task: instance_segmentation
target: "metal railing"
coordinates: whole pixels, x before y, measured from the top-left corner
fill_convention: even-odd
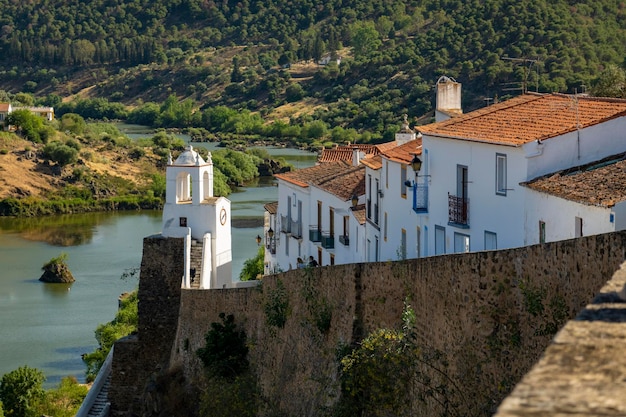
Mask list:
[[[448,194],[449,218],[449,223],[465,226],[469,226],[469,199]]]
[[[321,234],[321,244],[323,248],[328,249],[334,249],[334,242],[335,240],[333,235],[329,232],[323,231]]]
[[[280,215],[281,219],[280,231],[283,233],[291,233],[291,220],[288,216],[284,216]]]
[[[292,235],[292,237],[297,238],[301,238],[302,236],[302,224],[300,221],[296,221],[292,219],[291,220],[290,231]]]
[[[310,226],[309,227],[309,240],[312,242],[320,242],[321,240],[321,232],[318,226],[316,225],[312,225]]]

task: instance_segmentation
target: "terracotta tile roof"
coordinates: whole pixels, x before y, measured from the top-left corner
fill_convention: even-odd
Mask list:
[[[315,184],[318,187],[338,197],[344,201],[350,200],[355,195],[359,196],[365,194],[365,166],[358,166],[337,174],[335,177],[328,178]]]
[[[365,204],[360,204],[355,207],[351,207],[350,210],[352,210],[353,214],[356,219],[361,225],[365,224],[366,218],[366,213]]]
[[[626,115],[626,100],[557,94],[525,94],[500,103],[441,122],[418,127],[419,131],[430,136],[442,137],[514,146],[519,146],[535,140],[544,140],[599,123],[618,117]]]
[[[377,170],[382,168],[382,157],[379,155],[375,155],[377,156],[373,156],[367,157],[361,160],[361,164],[366,166],[372,169]]]
[[[416,154],[420,155],[422,152],[422,139],[418,138],[399,146],[397,146],[384,152],[385,153],[381,154],[390,160],[401,163],[408,164],[410,163],[414,156]]]
[[[264,206],[265,211],[266,211],[270,214],[275,214],[277,213],[278,205],[278,201],[273,202],[267,203]]]
[[[353,157],[353,151],[354,150],[342,147],[340,148],[324,149],[319,156],[317,162],[319,163],[323,163],[339,161],[351,162]]]
[[[353,154],[354,149],[362,151],[367,155],[377,155],[386,149],[397,146],[396,141],[376,145],[370,144],[353,144],[327,149],[323,149],[318,159],[318,163],[322,163],[338,161],[352,162]]]
[[[7,112],[9,111],[10,103],[0,103],[0,112]]]
[[[612,207],[617,203],[626,200],[626,154],[620,154],[583,166],[573,168],[544,176],[522,184],[534,190],[557,196],[569,200],[585,204],[608,207]]]
[[[308,187],[310,183],[314,184],[318,184],[323,181],[334,177],[344,172],[355,168],[350,164],[340,161],[338,162],[330,162],[285,173],[275,175],[276,179],[281,179],[285,181],[301,187]]]

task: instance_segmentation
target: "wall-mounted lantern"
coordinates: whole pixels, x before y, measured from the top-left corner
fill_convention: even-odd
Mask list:
[[[261,245],[260,244],[262,240],[261,236],[259,235],[257,235],[256,239],[257,245]]]

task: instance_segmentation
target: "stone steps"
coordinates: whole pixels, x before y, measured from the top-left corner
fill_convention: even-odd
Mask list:
[[[202,267],[202,250],[203,252],[202,244],[196,240],[192,240],[191,243],[190,261],[191,277],[191,289],[198,289],[200,284],[201,273]],[[195,277],[193,276],[195,271]]]
[[[108,390],[110,386],[111,375],[110,373],[106,380],[96,398],[92,406],[87,415],[89,417],[102,417],[107,416],[110,405],[108,398]]]

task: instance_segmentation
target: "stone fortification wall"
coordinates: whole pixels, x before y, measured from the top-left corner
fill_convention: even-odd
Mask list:
[[[156,380],[168,367],[171,349],[179,320],[180,290],[184,266],[184,240],[176,238],[163,238],[159,236],[144,238],[144,243],[138,294],[138,333],[116,342],[112,366],[111,385],[109,389],[109,398],[111,402],[111,416],[124,415],[139,415],[144,413],[146,409],[152,407]]]
[[[426,363],[424,371],[432,374],[433,381],[446,385],[446,400],[467,415],[491,415],[499,403],[536,361],[550,342],[556,330],[589,302],[625,258],[626,233],[615,233],[510,250],[453,255],[395,262],[359,264],[290,271],[283,274],[266,277],[258,288],[223,290],[180,290],[180,311],[173,344],[168,340],[171,356],[165,360],[160,351],[154,358],[160,367],[180,367],[188,382],[200,377],[202,367],[194,352],[204,344],[204,336],[213,322],[220,322],[219,313],[233,314],[237,322],[246,332],[250,346],[250,360],[258,375],[263,395],[274,409],[289,415],[318,416],[324,407],[334,403],[339,393],[337,351],[346,346],[354,345],[370,332],[381,327],[399,328],[405,301],[415,310],[420,344],[424,352],[443,354],[435,363]],[[426,407],[414,410],[414,415],[440,415],[441,401],[426,401]],[[156,258],[166,256],[146,240],[143,257]],[[181,274],[167,278],[144,275],[143,266],[141,279],[168,280],[179,284]],[[150,328],[140,329],[138,343],[142,344],[142,331],[163,331],[173,328],[169,324],[162,329]],[[156,311],[160,306],[142,297],[139,304],[150,303]],[[145,363],[144,368],[157,369]]]

